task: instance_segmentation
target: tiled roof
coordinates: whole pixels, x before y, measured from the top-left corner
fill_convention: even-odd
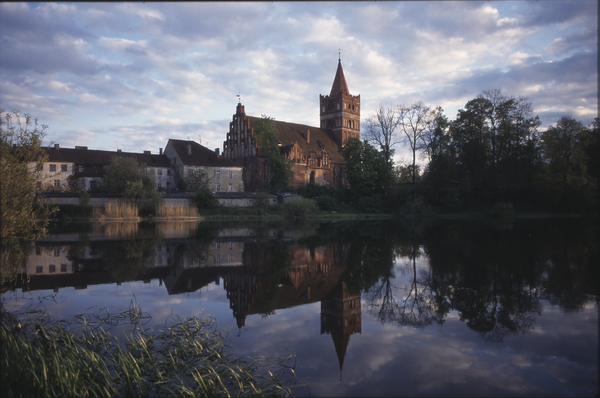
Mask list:
[[[201,145],[194,141],[179,140],[173,139],[169,139],[169,141],[177,153],[184,165],[193,166],[227,167],[233,167],[242,168],[243,166],[231,160],[217,154],[213,151]],[[189,144],[191,147],[191,155],[188,154],[187,147]]]
[[[284,154],[289,152],[296,142],[306,157],[311,151],[315,151],[318,157],[323,149],[327,151],[331,162],[344,165],[345,161],[341,153],[341,149],[330,130],[318,128],[306,125],[285,122],[274,120],[278,132],[277,137],[281,145],[280,149]],[[251,116],[247,116],[252,125],[259,118]],[[311,142],[307,142],[305,133],[306,134],[307,129],[310,133],[309,138]]]
[[[57,163],[64,162],[73,163],[77,165],[109,165],[115,157],[121,156],[134,158],[141,164],[150,167],[162,167],[167,168],[171,166],[170,161],[166,155],[121,152],[96,150],[90,150],[83,148],[62,148],[51,147],[44,148],[48,156],[48,161]]]
[[[342,94],[349,95],[349,90],[345,78],[341,64],[341,59],[338,63],[338,67],[336,73],[330,94],[330,97],[335,96]]]

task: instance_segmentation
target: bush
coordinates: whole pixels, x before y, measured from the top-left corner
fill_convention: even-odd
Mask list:
[[[283,208],[286,216],[300,219],[306,217],[307,215],[316,213],[320,210],[314,200],[300,197],[297,197],[292,200],[284,204]]]
[[[200,209],[213,209],[219,207],[219,201],[210,190],[209,188],[205,186],[196,191],[192,200],[196,205]]]
[[[433,209],[428,205],[426,203],[422,196],[415,194],[410,196],[403,206],[400,209],[397,216],[404,218],[419,218],[431,216],[433,215]]]
[[[321,210],[328,211],[336,210],[338,208],[338,204],[337,202],[332,196],[328,195],[324,195],[320,197],[319,198],[317,202],[318,206]]]

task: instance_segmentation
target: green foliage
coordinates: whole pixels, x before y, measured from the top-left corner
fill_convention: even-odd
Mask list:
[[[208,188],[210,183],[210,179],[207,174],[205,170],[201,169],[190,169],[187,177],[184,178],[178,182],[178,188],[181,182],[181,189],[185,190],[189,192],[196,192],[204,188]]]
[[[134,332],[125,335],[125,341],[120,341],[102,328],[109,325],[114,326],[119,320],[128,319],[135,325],[142,326],[147,317],[138,306],[131,305],[129,311],[111,316],[106,309],[97,315],[86,315],[82,324],[67,320],[58,322],[31,320],[21,325],[13,321],[0,324],[1,393],[3,397],[48,396],[154,396],[169,397],[192,396],[288,396],[292,391],[282,385],[281,380],[287,367],[282,363],[293,357],[283,358],[276,374],[262,375],[257,362],[251,359],[239,359],[225,352],[226,331],[216,329],[214,319],[210,317],[174,318],[159,332],[137,327]]]
[[[415,194],[410,196],[406,202],[402,205],[397,214],[397,216],[404,218],[419,218],[430,217],[434,214],[433,210],[426,202],[424,198],[421,195]]]
[[[219,202],[217,198],[206,185],[196,191],[192,200],[196,206],[200,209],[214,209],[219,207]]]
[[[300,197],[296,197],[283,205],[285,215],[297,219],[302,219],[309,215],[313,214],[318,213],[319,209],[317,205],[314,200]]]
[[[392,164],[386,161],[382,153],[379,152],[366,141],[362,142],[354,138],[347,140],[343,152],[344,158],[346,161],[345,169],[346,177],[350,184],[350,190],[356,195],[360,197],[385,192],[391,185],[393,177],[392,170]]]
[[[293,175],[292,166],[292,162],[280,153],[277,136],[277,131],[274,119],[266,115],[262,115],[262,117],[256,120],[253,125],[254,135],[260,154],[268,157],[267,169],[268,173],[268,188],[270,192],[275,192],[285,190],[288,186],[289,180]]]
[[[7,112],[0,108],[0,174],[2,179],[0,193],[0,209],[1,213],[0,224],[0,248],[2,281],[12,278],[26,255],[21,248],[26,247],[28,242],[43,236],[47,233],[48,221],[57,210],[54,206],[40,204],[41,198],[34,188],[41,175],[40,171],[47,156],[41,145],[47,126],[38,124],[29,114],[22,115],[17,111]]]
[[[153,179],[145,173],[145,168],[138,163],[135,159],[122,156],[116,156],[111,163],[110,168],[103,181],[99,189],[105,192],[116,193],[128,199],[132,205],[136,205],[141,199],[148,198],[152,198],[152,194],[155,192]]]

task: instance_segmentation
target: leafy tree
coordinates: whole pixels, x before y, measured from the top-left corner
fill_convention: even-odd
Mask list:
[[[196,191],[192,200],[196,205],[200,209],[211,209],[219,207],[219,202],[217,198],[206,185]]]
[[[10,112],[0,109],[0,168],[1,184],[0,195],[1,218],[0,222],[2,262],[2,279],[12,277],[13,268],[18,266],[23,259],[24,253],[20,249],[25,241],[34,240],[46,234],[49,218],[56,211],[55,207],[40,204],[40,198],[35,189],[35,185],[39,178],[41,168],[47,156],[42,146],[42,140],[45,135],[46,125],[38,125],[37,119],[33,119],[29,114],[22,115],[17,111]]]
[[[183,189],[189,191],[196,192],[201,189],[206,188],[208,189],[208,187],[211,181],[207,174],[205,170],[201,169],[191,169],[187,177],[179,181],[183,181],[182,186]]]
[[[362,142],[355,138],[347,139],[343,152],[344,159],[346,160],[345,170],[346,176],[350,184],[350,189],[359,196],[369,196],[375,193],[383,193],[390,187],[393,180],[392,164],[385,159],[385,155],[377,150],[372,146],[366,140]]]
[[[110,168],[104,179],[103,183],[100,190],[121,195],[126,198],[134,205],[144,198],[151,198],[155,192],[154,188],[155,184],[152,178],[146,174],[145,168],[138,163],[135,159],[128,157],[120,156],[116,156],[111,163]]]
[[[267,162],[267,169],[268,175],[266,181],[271,192],[275,192],[278,190],[287,188],[289,180],[293,175],[292,166],[292,162],[280,153],[277,136],[277,129],[273,118],[263,114],[262,117],[256,120],[253,125],[254,131],[254,135],[260,154],[268,157]]]
[[[386,161],[390,162],[394,152],[393,147],[397,144],[401,143],[402,139],[398,136],[397,129],[400,121],[398,112],[398,108],[385,108],[380,105],[378,111],[372,116],[367,119],[363,124],[363,136],[367,141],[381,150]]]

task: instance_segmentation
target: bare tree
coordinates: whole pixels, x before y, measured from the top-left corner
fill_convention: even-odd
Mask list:
[[[394,152],[393,147],[397,144],[401,143],[402,139],[398,136],[397,129],[399,122],[398,108],[385,108],[380,105],[376,114],[370,117],[363,122],[363,137],[370,143],[376,147],[379,147],[383,153],[386,161],[390,162]]]
[[[419,101],[410,105],[398,106],[399,127],[404,135],[403,143],[407,144],[410,148],[412,153],[412,161],[411,170],[416,170],[416,154],[418,150],[426,147],[427,143],[425,139],[426,134],[434,123],[437,113],[437,108],[433,109]],[[412,180],[414,184],[416,180],[416,175],[413,171]]]

